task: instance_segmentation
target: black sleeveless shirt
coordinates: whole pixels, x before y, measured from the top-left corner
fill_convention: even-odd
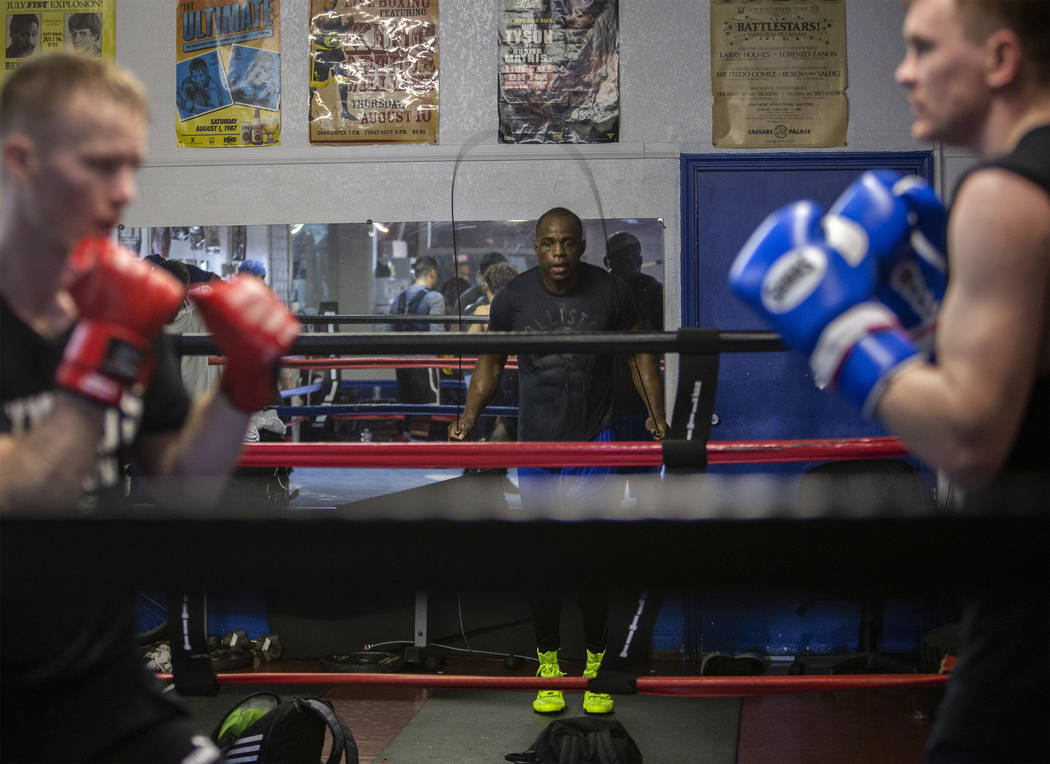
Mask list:
[[[989,491],[989,499],[995,491],[1003,492],[1026,503],[1033,501],[1032,508],[1050,508],[1050,409],[1050,374],[1042,372],[1036,379],[1020,429],[1011,452],[1003,468],[1003,479]],[[959,180],[960,185],[970,173],[988,168],[1000,168],[1017,174],[1035,183],[1050,196],[1050,124],[1029,131],[1010,153],[977,165]],[[1024,481],[1019,488],[1016,480]],[[1008,485],[1003,482],[1016,481]]]

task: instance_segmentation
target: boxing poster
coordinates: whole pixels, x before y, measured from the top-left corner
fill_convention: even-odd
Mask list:
[[[617,142],[619,138],[618,0],[501,0],[499,31],[499,63],[498,80],[499,140],[503,143],[598,143]]]
[[[280,0],[179,0],[177,7],[176,42],[176,130],[178,145],[186,147],[260,147],[280,144],[281,55],[280,50]]]
[[[713,119],[713,145],[735,148],[829,147],[846,145],[847,126],[845,0],[711,0],[710,9],[712,91],[714,96]]]
[[[41,52],[67,51],[114,59],[115,53],[115,0],[0,0],[0,23],[4,32],[5,54],[1,81],[24,60]]]
[[[326,144],[437,143],[439,122],[438,78],[438,0],[310,0],[310,142]]]

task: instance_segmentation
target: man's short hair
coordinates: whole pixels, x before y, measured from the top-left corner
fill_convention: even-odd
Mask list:
[[[955,0],[956,6],[961,13],[966,31],[973,40],[982,41],[994,30],[1005,26],[1015,32],[1021,41],[1025,57],[1034,65],[1045,90],[1050,83],[1050,0]]]
[[[497,263],[506,263],[506,258],[502,253],[494,251],[486,254],[480,259],[478,272],[482,277],[486,270]]]
[[[518,275],[518,271],[507,262],[498,262],[490,266],[482,275],[482,280],[485,286],[494,294],[500,291]]]
[[[537,221],[536,228],[536,235],[538,236],[540,227],[548,218],[555,217],[561,217],[569,219],[573,221],[578,231],[578,234],[582,241],[584,233],[582,222],[576,214],[564,207],[554,207],[541,215]]]
[[[35,134],[58,115],[76,92],[86,90],[124,106],[145,119],[149,119],[149,104],[143,85],[135,75],[103,59],[71,53],[57,52],[34,57],[11,72],[0,92],[0,140],[15,131]]]
[[[172,260],[154,255],[145,258],[156,266],[167,271],[177,278],[184,286],[190,284],[190,275],[189,270],[186,264],[177,260]]]
[[[255,258],[246,258],[237,268],[237,273],[246,273],[250,275],[262,278],[266,278],[267,272],[265,265],[259,260]]]
[[[641,244],[638,238],[629,232],[623,231],[615,233],[609,237],[606,243],[606,253],[609,263],[609,267],[615,270],[640,270],[642,263]]]
[[[437,261],[431,256],[425,254],[415,259],[412,268],[415,277],[418,278],[431,272],[437,273],[438,269]]]
[[[12,38],[16,35],[28,29],[34,24],[40,27],[40,17],[36,14],[12,14],[10,22],[10,34]]]
[[[202,58],[196,58],[191,60],[189,64],[189,68],[191,72],[195,70],[202,70],[208,74],[208,66],[206,61]]]
[[[100,14],[96,13],[74,13],[69,16],[68,23],[68,27],[70,31],[86,29],[92,33],[96,39],[101,39],[102,29],[102,24]]]

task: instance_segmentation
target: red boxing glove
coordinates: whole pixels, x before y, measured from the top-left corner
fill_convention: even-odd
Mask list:
[[[217,280],[191,291],[191,298],[198,307],[218,347],[227,358],[220,387],[235,406],[246,411],[255,411],[275,402],[279,360],[291,348],[301,330],[299,322],[264,283],[253,276],[241,275],[228,282]]]
[[[111,406],[118,404],[126,388],[148,382],[153,366],[152,344],[164,325],[173,317],[184,298],[185,291],[182,285],[168,273],[141,260],[128,250],[107,239],[89,238],[79,242],[71,253],[68,265],[70,279],[67,287],[77,306],[79,318],[56,374],[57,384]]]

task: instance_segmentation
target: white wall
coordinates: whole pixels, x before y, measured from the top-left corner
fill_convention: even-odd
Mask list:
[[[677,326],[680,228],[678,154],[712,152],[708,3],[694,0],[621,0],[621,143],[606,146],[499,145],[496,136],[497,0],[441,0],[439,30],[441,144],[432,146],[311,147],[308,137],[308,0],[282,0],[282,145],[260,149],[190,149],[177,147],[174,126],[176,0],[123,0],[118,4],[117,59],[146,81],[155,114],[149,158],[140,176],[141,196],[125,218],[129,226],[190,225],[437,220],[450,220],[452,178],[455,171],[455,219],[533,218],[554,204],[567,205],[583,217],[661,217],[666,223],[665,250],[668,327]],[[898,0],[847,0],[849,126],[847,151],[923,149],[909,138],[909,112],[902,92],[891,76],[903,50],[900,35],[903,13]]]

